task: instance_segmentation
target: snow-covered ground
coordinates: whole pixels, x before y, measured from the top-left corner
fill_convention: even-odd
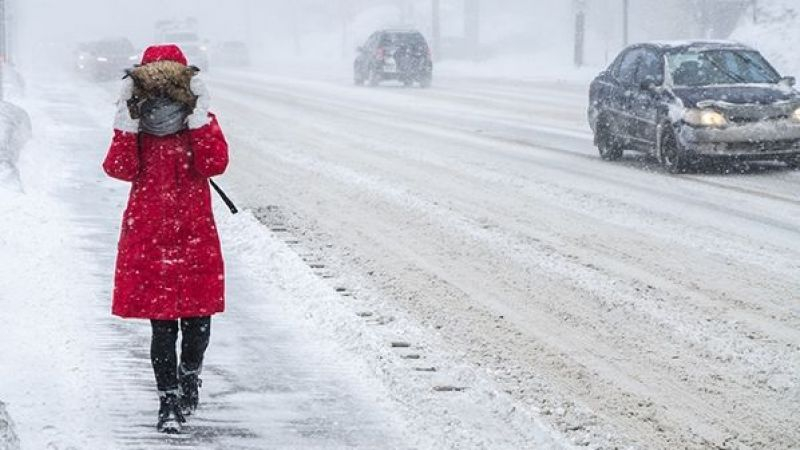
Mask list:
[[[119,217],[125,200],[126,185],[106,179],[99,167],[108,140],[111,99],[105,90],[44,82],[37,84],[27,105],[38,125],[36,137],[25,150],[20,166],[25,193],[3,190],[0,269],[4,282],[0,296],[5,313],[4,340],[15,344],[0,346],[0,397],[6,401],[24,449],[160,448],[172,445],[152,431],[157,403],[147,354],[149,325],[143,321],[127,322],[109,317],[109,294]],[[317,332],[299,309],[297,293],[314,292],[314,279],[307,268],[297,271],[283,244],[261,230],[254,230],[244,215],[235,219],[223,218],[222,228],[229,260],[229,312],[214,322],[214,341],[205,370],[204,409],[192,422],[191,434],[177,445],[198,448],[376,447],[386,445],[400,449],[426,438],[411,439],[381,385],[370,376],[366,364],[338,348],[329,336]],[[267,266],[261,279],[249,275],[260,265]],[[249,266],[241,263],[256,248],[258,257],[250,257]]]
[[[35,125],[35,137],[24,150],[19,163],[23,192],[0,188],[0,271],[3,279],[0,300],[5,317],[3,340],[14,344],[0,346],[0,400],[6,403],[23,449],[169,448],[176,447],[207,448],[559,448],[569,445],[563,435],[524,408],[483,371],[442,350],[441,339],[418,324],[360,307],[342,280],[316,270],[286,243],[247,211],[233,218],[221,207],[217,213],[228,270],[228,311],[214,320],[212,339],[204,374],[203,408],[191,422],[190,434],[174,441],[155,434],[153,428],[157,403],[148,356],[149,324],[141,321],[122,321],[108,315],[115,244],[128,186],[106,178],[99,167],[109,140],[115,85],[93,86],[80,82],[34,78],[25,105]],[[233,159],[239,159],[240,151],[233,147]]]
[[[615,164],[598,159],[585,121],[586,73],[536,80],[519,73],[502,79],[454,65],[440,74],[431,90],[353,87],[346,72],[304,70],[294,76],[218,70],[209,78],[214,104],[231,145],[232,167],[219,181],[247,211],[233,218],[221,207],[218,216],[228,272],[228,311],[215,319],[202,392],[205,403],[186,438],[168,441],[152,432],[157,402],[147,353],[149,326],[144,322],[118,320],[108,315],[114,251],[127,185],[108,179],[99,168],[109,141],[115,86],[33,77],[24,105],[31,115],[36,135],[19,158],[21,190],[0,189],[0,308],[7,313],[0,350],[0,390],[24,449],[165,448],[558,448],[578,445],[599,448],[794,448],[800,440],[800,308],[799,173],[775,164],[753,164],[705,174],[669,176],[648,159],[630,156]]]

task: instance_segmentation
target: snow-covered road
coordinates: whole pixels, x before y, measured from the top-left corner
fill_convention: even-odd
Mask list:
[[[737,173],[667,176],[646,159],[629,157],[618,163],[603,163],[595,155],[585,121],[585,85],[574,82],[442,78],[432,90],[352,87],[341,75],[268,76],[247,72],[217,71],[210,78],[214,105],[232,147],[232,167],[219,181],[247,212],[236,217],[217,211],[228,271],[228,312],[215,320],[203,391],[205,406],[192,422],[194,431],[182,440],[165,440],[152,432],[156,402],[147,352],[148,325],[109,317],[109,294],[116,237],[128,186],[105,178],[99,167],[108,143],[116,86],[34,78],[24,104],[34,121],[35,137],[19,162],[25,193],[2,192],[0,304],[9,315],[2,336],[14,345],[0,345],[0,391],[25,449],[156,448],[557,448],[565,446],[667,448],[793,448],[800,442],[800,231],[800,173],[758,164]]]
[[[430,342],[429,351],[451,356],[501,387],[522,410],[538,416],[575,442],[602,446],[630,444],[650,448],[792,448],[800,441],[800,174],[774,165],[754,165],[729,173],[668,176],[651,161],[631,156],[616,164],[599,161],[585,119],[586,86],[578,82],[482,80],[455,77],[438,79],[433,89],[356,88],[340,75],[296,78],[239,72],[217,72],[212,78],[212,93],[236,156],[225,181],[240,202],[257,211],[264,222],[284,233],[302,254],[354,294],[347,301],[386,316],[397,317]]]

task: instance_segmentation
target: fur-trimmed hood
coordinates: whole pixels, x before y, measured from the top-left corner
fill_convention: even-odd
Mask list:
[[[184,65],[178,62],[163,60],[136,67],[127,71],[127,75],[133,79],[134,85],[132,100],[129,104],[131,116],[135,118],[140,115],[139,107],[145,102],[154,98],[167,97],[185,107],[188,112],[194,110],[198,98],[191,90],[191,79],[200,72],[196,67]]]

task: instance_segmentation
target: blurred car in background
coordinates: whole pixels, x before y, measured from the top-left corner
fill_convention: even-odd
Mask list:
[[[156,22],[155,26],[156,36],[156,41],[163,43],[173,43],[180,47],[187,58],[189,64],[197,67],[204,71],[209,70],[209,64],[208,47],[207,42],[201,39],[198,33],[199,25],[196,19],[192,18],[188,18],[183,20],[163,20]]]
[[[602,72],[591,84],[588,117],[601,158],[608,160],[619,159],[625,149],[635,150],[655,156],[669,172],[678,173],[705,161],[781,161],[794,168],[800,165],[800,94],[794,88],[795,78],[782,77],[758,51],[739,43],[718,41],[695,41],[691,42],[659,42],[634,45],[624,50],[606,71]]]
[[[433,65],[430,48],[424,37],[420,32],[413,30],[382,30],[372,34],[364,45],[358,48],[358,55],[354,63],[354,82],[358,85],[362,85],[367,82],[372,86],[376,86],[381,82],[389,80],[399,81],[408,86],[418,83],[423,89],[428,87],[432,84]]]
[[[79,44],[75,52],[75,67],[77,71],[93,81],[104,81],[122,77],[125,69],[139,62],[139,56],[137,51],[129,40],[125,38],[116,38],[87,42]]]
[[[206,45],[198,42],[186,42],[166,41],[177,44],[181,48],[187,59],[189,64],[195,66],[203,71],[209,71],[209,59]]]
[[[215,46],[212,53],[215,64],[222,66],[235,67],[242,67],[249,66],[251,62],[249,50],[247,44],[241,41],[226,41]]]

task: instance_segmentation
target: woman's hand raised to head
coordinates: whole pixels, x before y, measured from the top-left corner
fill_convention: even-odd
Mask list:
[[[212,120],[209,114],[210,104],[210,99],[207,87],[206,86],[202,79],[197,76],[192,78],[190,86],[192,92],[197,98],[196,106],[192,114],[189,115],[187,119],[187,125],[190,130],[197,130],[211,123]]]
[[[134,82],[131,77],[127,77],[122,80],[122,86],[117,104],[117,110],[114,123],[114,128],[117,130],[128,133],[138,133],[140,128],[139,120],[131,117],[130,111],[128,105],[128,101],[132,98],[134,89]]]

